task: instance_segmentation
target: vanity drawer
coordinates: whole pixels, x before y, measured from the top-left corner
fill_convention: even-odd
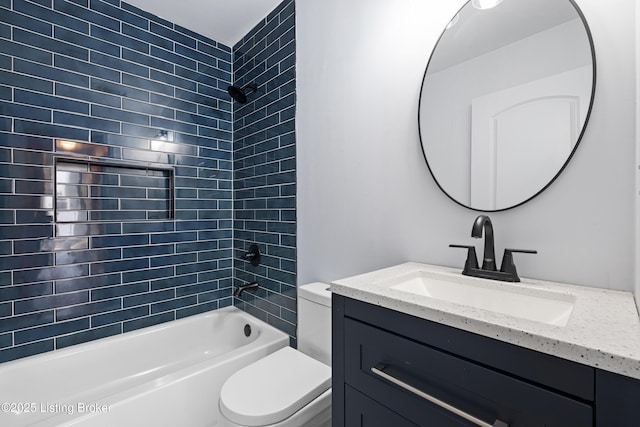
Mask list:
[[[424,344],[475,363],[506,374],[576,398],[583,401],[594,401],[595,370],[591,367],[488,337],[412,316],[382,307],[347,298],[340,299],[336,296],[337,301],[344,303],[344,316],[358,320],[373,326]]]
[[[384,402],[385,406],[417,425],[458,426],[469,426],[473,424],[425,399],[424,394],[431,396],[491,425],[498,419],[511,427],[524,426],[562,426],[593,426],[593,411],[592,406],[533,384],[491,369],[407,338],[349,318],[344,318],[344,343],[345,383],[365,394],[375,401]]]

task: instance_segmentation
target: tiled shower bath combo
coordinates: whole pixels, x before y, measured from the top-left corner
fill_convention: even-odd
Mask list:
[[[118,0],[0,0],[0,285],[0,363],[233,305],[232,285],[256,279],[262,287],[254,294],[244,292],[238,306],[288,333],[295,342],[296,306],[295,283],[295,138],[294,134],[295,78],[294,2],[286,0],[232,49]],[[242,106],[233,106],[226,86],[255,80],[259,90]],[[237,258],[254,242],[260,247],[264,262],[256,268]]]

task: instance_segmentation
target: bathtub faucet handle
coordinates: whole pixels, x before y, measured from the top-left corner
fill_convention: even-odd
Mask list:
[[[260,262],[260,252],[258,247],[256,244],[252,244],[247,252],[241,256],[241,259],[245,260],[250,261],[251,265],[254,266],[258,266]]]
[[[257,281],[253,281],[242,285],[238,285],[235,290],[234,292],[234,296],[236,297],[240,297],[243,291],[250,289],[256,289],[260,286],[259,285]]]

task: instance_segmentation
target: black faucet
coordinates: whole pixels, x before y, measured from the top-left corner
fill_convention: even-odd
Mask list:
[[[480,215],[475,220],[472,228],[471,235],[474,238],[481,238],[484,230],[484,234],[485,238],[484,243],[484,253],[483,257],[482,270],[495,271],[496,269],[493,226],[489,217],[485,215]]]
[[[242,285],[238,285],[235,290],[233,295],[236,297],[240,297],[243,292],[244,291],[250,289],[257,289],[259,286],[256,280]]]
[[[475,238],[481,238],[484,231],[484,251],[482,267],[479,269],[476,253],[474,246],[464,245],[449,245],[450,247],[463,248],[468,250],[465,264],[462,274],[470,276],[498,280],[512,282],[519,282],[520,280],[513,259],[513,253],[527,253],[534,254],[538,252],[533,250],[505,249],[500,271],[496,269],[493,226],[489,217],[485,215],[480,215],[475,220],[472,229],[471,236]]]

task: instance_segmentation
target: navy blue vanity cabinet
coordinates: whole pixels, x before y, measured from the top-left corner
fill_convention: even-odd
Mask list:
[[[343,425],[350,426],[376,426],[399,427],[417,427],[418,425],[410,421],[351,387],[347,385],[344,390],[345,394],[345,404],[346,410]]]
[[[476,426],[467,416],[489,425],[514,427],[523,426],[571,427],[594,426],[596,421],[595,398],[596,369],[590,367],[401,313],[334,294],[333,299],[333,427],[380,426]],[[432,402],[429,397],[450,405],[464,415],[453,413]],[[634,425],[602,423],[602,426]]]
[[[600,370],[596,370],[596,425],[605,427],[608,426],[640,426],[640,381],[620,375]]]

